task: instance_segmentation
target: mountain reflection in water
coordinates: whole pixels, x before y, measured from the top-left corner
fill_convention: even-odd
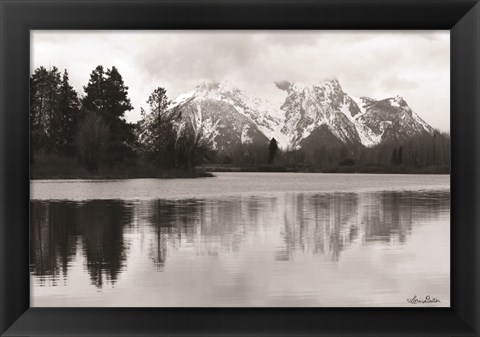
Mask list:
[[[276,305],[275,296],[281,293],[296,299],[299,305],[322,305],[314,295],[288,286],[277,289],[264,279],[286,277],[293,282],[310,278],[314,272],[334,274],[342,262],[343,256],[355,245],[355,251],[364,251],[371,247],[401,251],[416,230],[427,224],[448,223],[450,212],[450,190],[430,190],[426,191],[395,191],[352,193],[281,193],[266,195],[196,199],[127,201],[119,200],[55,201],[31,200],[30,253],[31,272],[36,289],[49,289],[48,294],[55,296],[55,287],[72,287],[72,293],[94,286],[98,302],[102,302],[100,292],[116,288],[121,279],[125,279],[124,291],[145,288],[138,292],[148,298],[162,285],[141,279],[145,277],[169,277],[168,287],[188,287],[183,279],[201,277],[205,282],[205,287],[213,287],[220,299],[211,300],[188,288],[189,299],[181,300],[164,296],[146,305]],[[241,301],[241,294],[267,292],[268,299],[258,303],[252,300]],[[344,262],[353,264],[349,269],[362,268],[362,261],[350,255]],[[448,278],[448,270],[436,270],[434,266],[432,271]],[[88,283],[79,279],[82,272],[88,274]],[[117,302],[123,305],[140,304],[130,298],[130,302]],[[351,304],[368,305],[357,298]],[[102,305],[116,305],[116,301],[111,299]],[[259,282],[250,281],[260,276],[265,277]],[[290,303],[283,297],[279,304]],[[381,286],[374,291],[383,291]],[[202,268],[201,274],[195,271]]]

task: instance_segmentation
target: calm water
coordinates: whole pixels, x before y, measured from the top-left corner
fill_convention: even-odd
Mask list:
[[[167,180],[147,179],[100,181],[59,180],[31,182],[31,306],[410,306],[406,298],[431,296],[441,301],[434,306],[450,306],[450,176],[418,175],[389,175],[262,173],[218,173],[216,178]]]

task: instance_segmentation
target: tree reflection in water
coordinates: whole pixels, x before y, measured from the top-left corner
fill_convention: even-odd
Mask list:
[[[77,252],[77,247],[81,247],[82,253],[86,258],[86,268],[93,284],[100,288],[104,285],[105,279],[113,285],[124,265],[125,259],[128,252],[124,242],[124,227],[132,221],[131,204],[116,200],[96,200],[79,203],[71,202],[51,202],[31,201],[30,252],[30,262],[33,275],[41,276],[58,276],[61,267],[63,277],[68,278],[68,266]],[[76,245],[79,240],[81,245]]]
[[[83,255],[85,263],[84,268],[88,273],[92,284],[99,288],[109,284],[113,286],[121,273],[128,268],[129,246],[125,236],[132,231],[140,232],[147,242],[143,248],[147,250],[151,263],[159,271],[163,271],[168,262],[169,255],[178,252],[191,254],[192,258],[209,258],[235,254],[249,245],[259,245],[277,240],[278,244],[274,255],[276,261],[287,261],[313,255],[324,255],[334,262],[341,260],[341,253],[355,241],[366,245],[378,242],[402,245],[407,241],[413,226],[434,219],[450,209],[450,194],[448,190],[440,191],[397,191],[362,193],[290,193],[273,195],[235,196],[216,199],[149,200],[145,201],[93,200],[84,202],[52,201],[31,201],[30,252],[31,272],[43,285],[48,280],[50,285],[55,285],[61,279],[67,280],[69,267],[77,254]]]

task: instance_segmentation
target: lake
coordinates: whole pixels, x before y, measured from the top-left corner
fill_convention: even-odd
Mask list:
[[[31,182],[30,239],[31,305],[39,307],[56,306],[103,306],[136,307],[192,306],[342,307],[450,306],[450,177],[446,175],[382,175],[294,173],[215,173],[216,177],[195,179],[67,180],[36,180]],[[415,297],[421,300],[428,296],[437,300],[412,305],[408,300]]]

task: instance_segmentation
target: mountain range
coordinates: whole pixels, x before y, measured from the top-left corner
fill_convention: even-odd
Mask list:
[[[433,133],[433,128],[424,121],[410,108],[405,100],[399,96],[378,100],[366,97],[356,97],[348,95],[342,88],[338,80],[334,79],[319,82],[315,84],[306,84],[281,81],[273,83],[279,90],[283,90],[287,96],[281,104],[277,105],[265,99],[247,94],[247,92],[228,82],[203,82],[192,90],[179,96],[170,103],[169,109],[181,109],[184,121],[192,124],[196,130],[202,130],[204,136],[210,140],[214,149],[221,151],[227,151],[234,146],[250,144],[266,144],[274,137],[282,148],[299,149],[346,146],[348,148],[359,146],[371,147],[382,143],[403,139],[424,133]]]

